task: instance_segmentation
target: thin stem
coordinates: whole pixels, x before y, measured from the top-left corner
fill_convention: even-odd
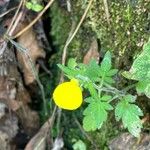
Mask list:
[[[102,87],[104,82],[104,77],[102,77],[100,84],[98,87],[99,87],[98,92],[100,98],[101,96]]]
[[[107,87],[97,86],[99,85],[94,84],[94,86],[98,91],[102,91],[111,93],[115,95],[116,95],[116,97],[112,99],[116,99],[116,98],[125,96],[125,92],[121,91],[119,91],[119,90],[115,88],[110,86],[111,85],[107,85]],[[104,82],[104,84],[105,84],[105,83]]]
[[[17,16],[16,20],[13,25],[11,29],[10,30],[8,35],[11,36],[12,36],[12,35],[18,24],[22,17],[24,13],[24,11],[22,11],[18,14],[18,18]]]
[[[7,30],[6,34],[10,36],[10,31],[16,19],[21,8],[23,4],[24,0],[21,0],[17,10],[12,20],[8,29]]]
[[[130,85],[123,89],[122,91],[126,92],[133,88],[138,84],[136,83],[131,85]]]
[[[80,20],[80,21],[77,26],[74,32],[70,38],[65,45],[64,48],[65,50],[67,48],[77,33],[86,16],[91,5],[94,0],[90,0],[90,1],[83,15]]]
[[[41,17],[49,7],[53,4],[54,0],[50,0],[44,8],[33,21],[22,30],[16,34],[13,38],[13,39],[18,37],[25,32],[35,24]]]
[[[6,15],[17,8],[18,7],[15,7],[11,8],[7,11],[1,14],[0,13],[0,18],[4,17]]]
[[[119,95],[115,95],[113,98],[108,101],[108,103],[109,103],[116,99],[120,97]]]

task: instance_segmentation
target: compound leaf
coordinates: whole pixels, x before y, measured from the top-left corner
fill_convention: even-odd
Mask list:
[[[137,89],[138,94],[142,94],[143,92],[149,99],[150,97],[150,85],[149,81],[145,80],[143,81],[139,81],[136,86],[136,91]]]
[[[97,80],[97,79],[99,76],[99,72],[100,68],[95,59],[92,59],[89,63],[86,68],[85,75],[86,76],[89,78],[93,81]]]
[[[105,55],[101,63],[101,72],[106,73],[111,69],[111,55],[109,51],[105,54]]]
[[[124,76],[131,79],[139,81],[143,81],[143,79],[150,79],[150,38],[148,42],[149,43],[147,43],[144,45],[142,53],[134,60],[133,65],[132,65],[130,70],[129,71],[128,73],[127,71],[123,73],[123,77]]]
[[[129,100],[129,96],[125,96],[121,101],[121,102],[118,103],[115,109],[115,116],[117,121],[119,121],[121,118],[124,126],[124,127],[128,129],[130,133],[136,137],[139,137],[140,131],[141,133],[142,124],[140,119],[139,116],[143,116],[143,114],[141,110],[137,105],[131,103],[129,102],[133,100]]]
[[[69,68],[74,69],[77,65],[76,59],[72,58],[70,58],[67,65]]]
[[[113,109],[111,105],[110,104],[106,102],[102,102],[98,100],[94,100],[96,101],[91,101],[91,102],[88,106],[84,111],[83,113],[84,117],[83,122],[83,128],[87,131],[91,131],[91,130],[93,131],[97,129],[101,128],[102,124],[107,120],[107,110],[111,110]]]
[[[129,71],[126,71],[122,73],[123,76],[129,79],[131,79],[139,81],[137,84],[136,89],[139,94],[140,94],[144,93],[146,96],[150,98],[150,38],[149,41],[143,46],[143,50],[141,54],[135,59],[131,68]]]

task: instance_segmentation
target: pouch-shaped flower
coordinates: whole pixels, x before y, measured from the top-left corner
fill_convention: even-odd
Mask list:
[[[56,87],[54,91],[53,96],[54,101],[57,106],[63,109],[72,110],[74,110],[81,106],[83,100],[82,96],[82,92],[81,88],[80,88],[77,80],[76,79],[72,79],[70,82],[66,82],[62,83]]]

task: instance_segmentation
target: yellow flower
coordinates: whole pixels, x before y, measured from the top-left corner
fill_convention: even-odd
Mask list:
[[[69,110],[74,110],[81,106],[82,102],[83,101],[81,88],[80,88],[77,80],[75,79],[73,79],[69,82],[65,82],[57,86],[55,90],[54,89],[53,97],[54,101],[58,107],[59,106],[61,108]]]

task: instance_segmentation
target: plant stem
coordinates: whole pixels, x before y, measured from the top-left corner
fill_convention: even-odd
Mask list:
[[[123,89],[122,91],[126,92],[135,87],[137,83],[130,85]]]

